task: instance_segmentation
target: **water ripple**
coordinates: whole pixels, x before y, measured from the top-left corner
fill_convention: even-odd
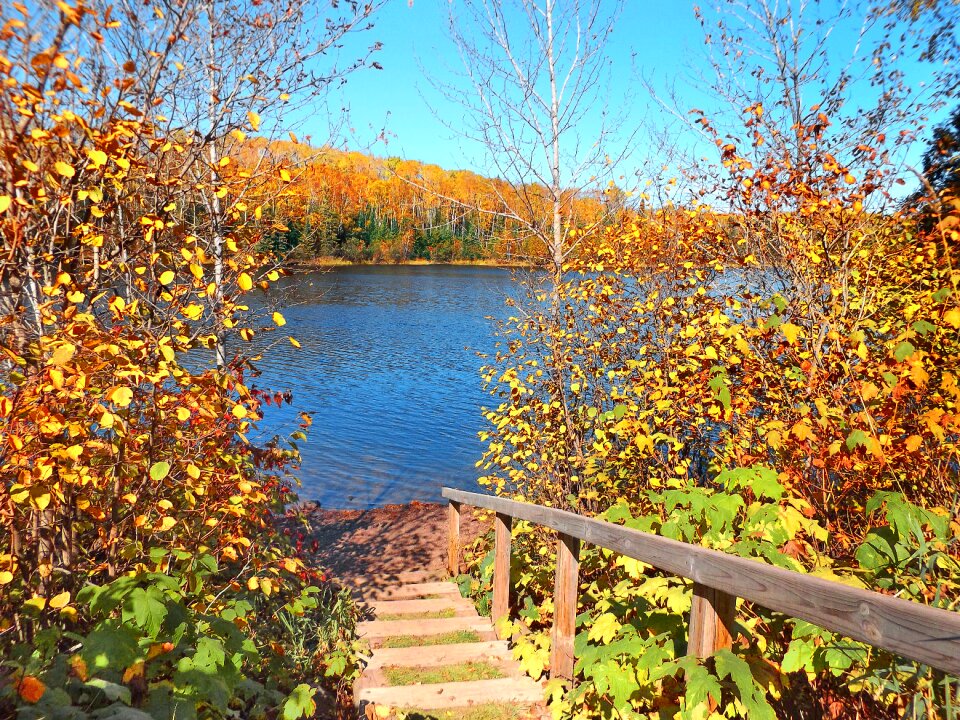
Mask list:
[[[414,500],[439,500],[440,485],[473,486],[477,475],[474,465],[482,449],[476,435],[483,425],[479,408],[491,401],[480,386],[478,351],[491,351],[493,342],[490,318],[505,315],[504,298],[516,291],[508,271],[489,268],[427,266],[343,268],[285,278],[270,299],[282,298],[288,331],[302,344],[300,351],[282,342],[274,346],[259,365],[263,373],[256,384],[275,390],[293,390],[294,405],[267,411],[260,430],[267,435],[292,432],[299,411],[310,411],[315,418],[306,443],[302,443],[301,497],[319,501],[324,507],[361,508]]]

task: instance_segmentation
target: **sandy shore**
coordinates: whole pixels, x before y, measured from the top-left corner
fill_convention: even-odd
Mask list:
[[[438,504],[414,502],[409,504],[388,506],[369,510],[325,510],[312,503],[305,503],[289,512],[280,525],[288,528],[304,559],[329,570],[332,575],[349,586],[362,577],[371,575],[388,576],[410,571],[425,570],[445,571],[447,559],[447,506]],[[478,518],[471,508],[464,507],[461,519],[461,536],[464,545],[492,528],[492,520]]]

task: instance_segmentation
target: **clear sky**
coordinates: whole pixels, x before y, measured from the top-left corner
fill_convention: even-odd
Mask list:
[[[480,148],[464,144],[437,116],[437,112],[454,126],[462,122],[463,109],[448,102],[431,86],[428,77],[451,82],[451,70],[461,68],[460,61],[446,33],[447,4],[458,0],[390,0],[375,19],[375,28],[357,41],[365,45],[378,39],[384,46],[375,58],[383,70],[364,69],[350,76],[339,100],[350,109],[350,121],[344,144],[353,149],[435,163],[447,169],[464,168],[486,171]],[[626,0],[625,9],[606,48],[614,67],[608,101],[613,107],[628,104],[628,122],[645,120],[653,126],[667,125],[671,118],[641,86],[641,77],[647,77],[661,93],[676,83],[681,107],[699,107],[711,113],[715,98],[693,87],[693,77],[706,63],[703,29],[694,14],[694,3],[687,0]],[[829,22],[816,27],[810,17],[810,33],[832,32],[829,48],[840,56],[849,55],[856,41],[855,21],[832,28]],[[316,117],[304,116],[297,123],[300,132],[324,138],[325,126]],[[823,0],[816,12],[825,18],[833,16],[840,0]],[[657,150],[643,134],[635,142],[645,144],[638,156],[646,156]],[[913,62],[906,67],[915,82],[927,69]],[[854,100],[868,97],[872,91],[865,83],[854,88]],[[910,159],[917,162],[922,145],[917,146]],[[793,0],[779,0],[782,5]]]

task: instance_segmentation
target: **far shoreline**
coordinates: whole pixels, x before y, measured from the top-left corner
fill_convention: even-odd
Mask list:
[[[442,261],[426,259],[414,259],[395,261],[355,261],[332,256],[325,256],[306,260],[290,261],[289,266],[291,270],[301,272],[329,269],[343,267],[380,266],[384,267],[395,266],[440,266],[481,267],[522,270],[536,270],[539,266],[535,263],[523,261],[491,260],[458,260]]]

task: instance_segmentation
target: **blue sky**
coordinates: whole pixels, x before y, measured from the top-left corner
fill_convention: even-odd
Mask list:
[[[480,148],[464,144],[436,115],[435,111],[455,126],[462,121],[463,109],[448,102],[431,86],[427,76],[449,81],[461,63],[446,34],[446,17],[449,0],[390,0],[376,19],[373,31],[356,40],[364,45],[378,39],[384,45],[376,57],[383,70],[363,70],[350,77],[338,100],[350,108],[350,124],[343,142],[351,148],[439,164],[446,168],[486,169]],[[629,0],[607,48],[614,70],[608,102],[622,105],[626,96],[634,95],[627,108],[630,122],[644,120],[655,126],[667,124],[671,119],[640,85],[640,76],[648,77],[661,92],[675,83],[684,109],[699,107],[710,113],[716,103],[710,94],[693,88],[693,74],[706,65],[703,31],[693,12],[694,3],[683,0]],[[834,28],[829,47],[840,56],[848,55],[855,40],[854,25],[850,23]],[[299,132],[324,137],[325,125],[314,117],[302,117],[297,124]],[[656,148],[638,135],[636,159],[655,154]],[[915,81],[928,69],[915,63],[908,64],[908,75]],[[836,0],[824,0],[819,11],[826,18],[835,12]],[[864,84],[854,89],[854,100],[868,97],[872,91]],[[923,145],[918,145],[911,154],[911,162],[917,162]],[[823,27],[814,29],[812,21],[810,32],[823,32]]]

